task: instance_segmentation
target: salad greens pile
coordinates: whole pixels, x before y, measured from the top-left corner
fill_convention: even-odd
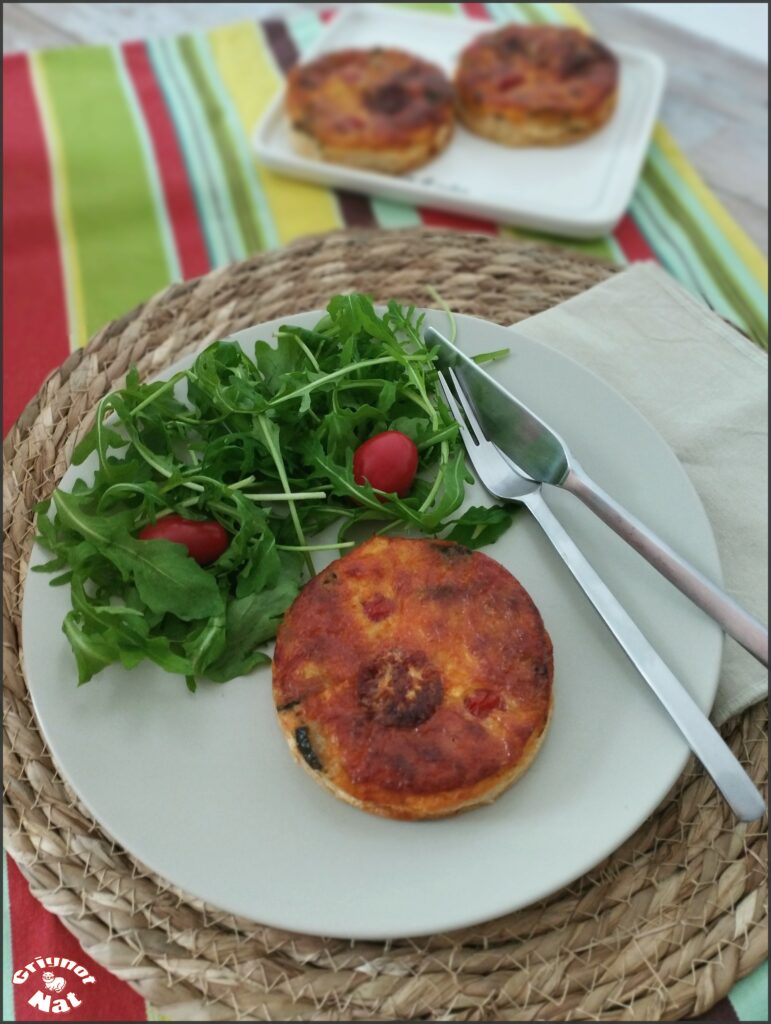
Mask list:
[[[394,529],[444,536],[475,548],[496,540],[511,523],[510,509],[475,507],[454,520],[470,478],[456,424],[438,392],[434,358],[421,339],[421,317],[391,301],[381,317],[367,296],[337,295],[313,330],[282,326],[275,345],[257,340],[252,359],[234,342],[218,341],[199,353],[191,368],[163,381],[142,384],[133,368],[123,389],[102,398],[93,428],[73,453],[76,465],[93,456],[98,462],[91,485],[79,478],[69,493],[60,489],[38,508],[39,543],[55,556],[39,570],[58,573],[51,585],[70,584],[73,604],[62,625],[76,658],[80,684],[114,661],[130,668],[147,658],[170,672],[182,674],[192,690],[200,677],[221,683],[270,661],[261,646],[274,636],[282,616],[313,569],[313,551],[351,548],[350,529],[367,520],[379,534]],[[385,429],[402,431],[416,443],[421,459],[411,494],[403,499],[354,482],[351,457],[359,444]],[[232,536],[227,550],[213,563],[201,567],[180,543],[136,538],[141,529],[171,511],[190,519],[216,519]],[[334,544],[312,543],[319,533],[337,523]]]

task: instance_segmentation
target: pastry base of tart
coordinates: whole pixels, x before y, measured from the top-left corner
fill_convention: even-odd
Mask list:
[[[617,98],[614,93],[590,116],[562,115],[530,115],[517,120],[494,113],[478,113],[468,109],[458,102],[457,110],[460,121],[474,133],[498,143],[512,147],[539,146],[562,146],[581,141],[599,130],[610,118],[615,110]]]
[[[421,167],[440,153],[448,145],[453,133],[453,125],[442,125],[433,135],[430,141],[419,142],[400,148],[393,147],[376,149],[356,148],[323,144],[302,131],[291,130],[290,137],[293,147],[298,154],[308,158],[393,175],[398,175]]]
[[[519,582],[495,559],[446,541],[375,537],[335,562],[307,584],[285,616],[278,633],[273,664],[273,690],[278,719],[294,757],[318,783],[343,800],[369,813],[409,820],[442,817],[493,801],[526,771],[542,745],[552,710],[553,648],[537,607]]]

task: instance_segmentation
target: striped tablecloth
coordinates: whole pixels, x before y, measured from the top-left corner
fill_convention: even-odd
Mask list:
[[[91,46],[12,55],[4,59],[4,238],[4,434],[37,390],[45,375],[100,327],[175,280],[189,278],[262,249],[283,245],[299,235],[354,225],[393,227],[420,224],[533,237],[512,227],[302,183],[277,176],[252,158],[249,139],[255,122],[280,87],[283,72],[305,52],[334,14],[302,11],[285,21],[243,22],[195,34],[108,46]],[[765,259],[698,177],[663,125],[658,123],[630,209],[611,236],[587,242],[553,238],[555,244],[605,256],[618,263],[654,258],[694,293],[766,348],[767,342],[767,268]],[[13,1003],[12,969],[50,950],[88,966],[97,980],[89,1004],[68,1013],[69,1020],[133,1021],[158,1018],[143,999],[88,958],[65,928],[33,899],[14,862],[7,861],[4,882],[3,931],[5,972],[3,1019],[45,1020],[47,1015]],[[434,3],[396,5],[497,23],[513,20],[581,23],[571,4]],[[705,1020],[767,1020],[767,970],[765,966],[743,981]]]

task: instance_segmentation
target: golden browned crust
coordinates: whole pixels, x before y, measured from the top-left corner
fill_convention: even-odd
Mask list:
[[[463,51],[455,76],[456,102],[459,118],[475,133],[507,145],[559,145],[577,141],[598,130],[609,118],[615,108],[618,89],[618,60],[604,45],[576,29],[555,26],[509,25],[478,38]]]
[[[396,49],[378,48],[370,50],[349,49],[334,52],[292,69],[287,80],[286,108],[290,121],[293,144],[303,154],[333,162],[395,174],[421,166],[443,149],[451,138],[454,122],[453,95],[450,83],[441,70],[434,65]]]
[[[525,771],[538,751],[548,724],[552,703],[552,645],[537,609],[518,581],[494,559],[449,542],[380,537],[368,541],[311,580],[288,611],[278,633],[273,665],[273,690],[279,721],[296,759],[323,785],[337,796],[366,811],[394,818],[417,819],[445,816],[493,800]]]

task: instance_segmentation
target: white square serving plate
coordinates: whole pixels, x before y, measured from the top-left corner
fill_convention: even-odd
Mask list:
[[[649,51],[606,42],[621,62],[618,106],[608,123],[587,139],[567,146],[511,148],[478,137],[458,124],[452,140],[444,152],[419,169],[398,177],[303,157],[292,147],[283,93],[277,96],[254,130],[253,147],[260,160],[269,167],[295,177],[403,202],[490,218],[498,222],[579,238],[597,237],[612,232],[629,204],[648,146],[664,89],[665,68],[661,59]],[[462,49],[476,36],[495,27],[465,18],[404,12],[375,4],[347,6],[331,23],[304,60],[347,47],[392,46],[411,51],[437,64],[451,77]]]

